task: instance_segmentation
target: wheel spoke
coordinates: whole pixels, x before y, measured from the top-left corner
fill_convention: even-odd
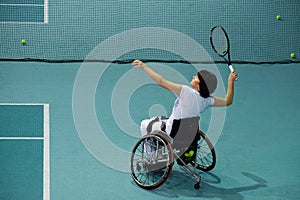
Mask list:
[[[215,155],[214,149],[209,140],[203,133],[199,133],[201,134],[201,139],[198,144],[197,153],[197,158],[196,163],[193,164],[199,169],[205,171],[209,171],[214,168],[216,160]]]
[[[171,144],[165,139],[158,135],[152,135],[141,138],[135,146],[131,158],[131,168],[132,176],[135,182],[140,186],[146,189],[153,189],[160,186],[167,179],[170,174],[172,167],[170,167],[170,163],[173,163],[173,156]]]

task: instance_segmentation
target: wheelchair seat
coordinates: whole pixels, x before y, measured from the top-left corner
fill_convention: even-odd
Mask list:
[[[200,139],[200,135],[197,132],[199,128],[199,123],[200,117],[196,117],[177,119],[173,120],[172,128],[171,130],[170,137],[173,138],[173,148],[178,150],[181,152],[179,153],[181,160],[182,160],[187,164],[193,161],[195,158],[197,151],[197,143]],[[187,152],[188,153],[192,151],[193,155],[189,156],[185,156]],[[176,160],[179,165],[183,165],[183,164],[180,160]]]

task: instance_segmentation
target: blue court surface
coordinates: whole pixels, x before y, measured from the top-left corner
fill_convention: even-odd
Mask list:
[[[146,199],[167,199],[171,198],[194,199],[297,199],[299,195],[300,176],[298,171],[299,167],[299,113],[297,109],[297,100],[299,96],[299,80],[300,70],[298,64],[257,66],[253,65],[235,65],[239,72],[240,78],[236,84],[236,97],[233,105],[227,109],[226,120],[221,136],[215,146],[217,155],[217,166],[212,172],[202,174],[202,182],[200,190],[193,189],[194,179],[184,173],[179,167],[175,167],[169,179],[162,187],[152,191],[146,191],[136,186],[131,178],[130,173],[108,167],[93,156],[84,146],[74,125],[72,109],[72,98],[73,84],[80,64],[13,63],[7,62],[1,62],[1,102],[25,102],[29,103],[40,102],[49,104],[50,126],[50,189],[51,199],[138,199],[142,197]],[[43,185],[42,149],[43,145],[42,140],[8,140],[1,140],[1,199],[31,199],[36,196],[41,197]],[[102,127],[110,141],[126,151],[130,152],[138,138],[129,136],[119,129],[110,110],[111,87],[113,87],[121,74],[131,69],[130,64],[110,66],[101,80],[103,85],[99,84],[96,97],[96,111]],[[1,137],[11,137],[10,132],[15,137],[38,137],[42,128],[43,116],[40,106],[5,106],[1,105]],[[154,85],[149,85],[147,91],[142,90],[136,92],[136,96],[132,96],[132,106],[131,110],[133,119],[137,122],[148,115],[139,104],[143,100],[145,104],[164,103],[165,99],[146,97],[158,94],[166,96],[169,103],[165,107],[171,106],[173,98],[168,92]],[[113,159],[120,159],[118,155],[114,154],[112,149],[107,149],[103,154]],[[222,77],[227,75],[227,70],[221,68]],[[208,117],[204,114],[202,121],[205,126]],[[255,84],[254,79],[259,79],[260,85]],[[94,141],[100,145],[104,143],[101,141]],[[33,135],[27,135],[29,131]]]
[[[300,115],[298,105],[300,97],[300,4],[299,0],[249,1],[189,0],[185,1],[133,0],[74,1],[42,0],[18,1],[0,0],[0,200],[82,200],[149,199],[276,200],[300,200]],[[211,140],[216,150],[217,160],[215,168],[207,173],[199,171],[202,179],[199,191],[194,189],[195,180],[175,164],[168,180],[160,187],[154,190],[145,190],[136,185],[130,174],[130,157],[132,149],[140,137],[139,125],[143,119],[158,115],[170,115],[176,96],[155,84],[139,69],[132,68],[131,63],[134,59],[142,60],[170,81],[187,85],[200,68],[212,71],[218,77],[218,89],[211,95],[225,97],[229,71],[226,63],[212,50],[208,34],[214,25],[222,25],[229,34],[233,66],[239,74],[239,80],[235,82],[235,93],[233,105],[225,108],[211,108],[201,115],[200,128]]]

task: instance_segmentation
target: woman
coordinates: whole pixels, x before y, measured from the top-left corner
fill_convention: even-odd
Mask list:
[[[174,119],[181,119],[194,117],[198,116],[208,108],[212,106],[215,107],[228,106],[232,104],[234,95],[234,82],[238,76],[236,72],[229,73],[228,82],[228,86],[227,93],[225,98],[210,96],[215,91],[217,84],[217,79],[215,75],[205,70],[199,71],[192,79],[191,83],[192,88],[185,85],[177,84],[172,82],[165,79],[159,74],[154,71],[141,61],[140,60],[136,60],[132,62],[133,67],[139,68],[145,71],[146,74],[155,82],[162,87],[174,93],[178,96],[175,101],[171,115],[168,119],[162,119],[160,118],[143,120],[141,124],[141,132],[143,136],[147,134],[155,129],[159,129],[159,127],[152,127],[154,123],[150,122],[157,121],[166,120],[166,125],[165,132],[170,135],[172,124]],[[149,122],[151,126],[149,129]]]

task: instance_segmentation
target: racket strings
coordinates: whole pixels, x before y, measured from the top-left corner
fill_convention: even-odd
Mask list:
[[[225,56],[228,52],[228,42],[227,38],[225,34],[221,29],[217,28],[213,30],[212,35],[212,41],[213,47],[216,52],[217,53],[222,56]]]

